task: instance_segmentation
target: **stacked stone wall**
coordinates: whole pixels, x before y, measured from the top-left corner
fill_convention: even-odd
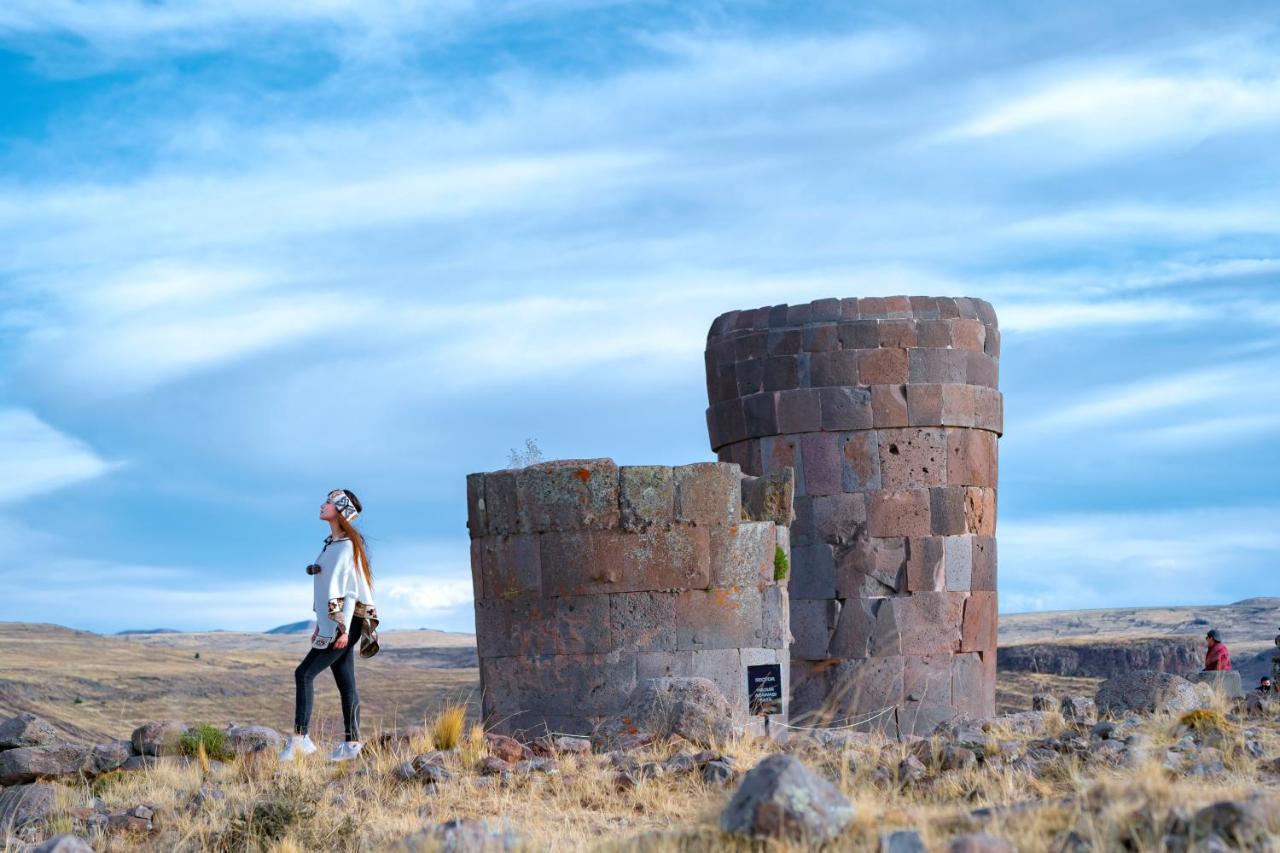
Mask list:
[[[894,734],[925,733],[957,714],[988,716],[994,712],[996,657],[996,532],[997,438],[1002,433],[1003,403],[998,387],[999,329],[991,304],[979,299],[898,296],[823,300],[726,313],[713,322],[706,347],[709,433],[718,457],[758,476],[794,467],[796,495],[791,541],[792,716],[856,719],[887,709],[873,724]]]
[[[790,563],[788,528],[792,497],[790,471],[772,479],[743,478],[738,465],[714,462],[680,466],[618,466],[608,459],[562,461],[468,476],[468,515],[484,719],[491,728],[512,734],[539,735],[547,731],[587,735],[627,721],[633,694],[649,677],[702,676],[714,680],[729,701],[737,724],[751,729],[746,692],[747,666],[780,663],[786,701],[789,633],[786,581],[775,579],[778,548]]]

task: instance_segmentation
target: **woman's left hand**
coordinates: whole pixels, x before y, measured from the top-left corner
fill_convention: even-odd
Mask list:
[[[348,636],[345,631],[337,636],[333,644],[335,649],[344,649],[348,644]]]

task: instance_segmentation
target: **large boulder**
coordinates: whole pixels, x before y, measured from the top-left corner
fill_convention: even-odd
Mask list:
[[[94,853],[92,846],[84,838],[70,833],[65,833],[53,837],[34,847],[30,848],[29,853]]]
[[[265,744],[271,748],[279,750],[283,745],[285,739],[279,732],[270,727],[254,725],[247,726],[233,726],[226,730],[224,743],[227,750],[237,755],[243,754],[253,750],[260,744]]]
[[[1246,698],[1240,671],[1230,670],[1226,671],[1211,671],[1194,673],[1187,679],[1193,683],[1207,685],[1216,693],[1220,693],[1229,699],[1241,699]]]
[[[747,773],[721,816],[721,828],[726,832],[755,837],[784,839],[813,844],[833,839],[851,823],[855,815],[854,806],[834,785],[810,769],[794,756],[787,754],[776,754],[763,759]]]
[[[131,743],[136,754],[150,756],[175,755],[181,754],[180,740],[189,727],[180,721],[171,720],[167,721],[151,721],[143,724],[132,732]]]
[[[25,712],[0,722],[0,750],[51,744],[58,740],[57,732],[50,723],[35,715]]]
[[[54,785],[45,783],[21,784],[6,788],[0,794],[0,839],[17,832],[29,824],[43,821],[49,818],[54,808],[56,800],[56,789]]]
[[[1070,696],[1062,699],[1060,705],[1060,712],[1065,721],[1081,725],[1094,725],[1097,721],[1097,705],[1093,699],[1083,696]]]
[[[89,770],[91,763],[89,751],[83,747],[66,743],[59,743],[43,746],[17,748],[0,752],[0,785],[18,785],[46,778],[65,777]]]
[[[1100,685],[1096,699],[1100,713],[1119,714],[1129,711],[1152,713],[1161,712],[1181,713],[1203,707],[1204,698],[1199,690],[1185,678],[1167,673],[1150,670],[1143,670],[1113,676]]]
[[[708,746],[727,741],[733,734],[732,711],[728,700],[710,679],[694,677],[665,677],[649,679],[638,692],[638,696],[633,704],[640,727],[660,737],[678,735],[696,744]]]
[[[103,773],[118,769],[132,757],[132,743],[118,740],[96,745],[89,750],[89,759],[84,768],[85,772],[94,775]]]

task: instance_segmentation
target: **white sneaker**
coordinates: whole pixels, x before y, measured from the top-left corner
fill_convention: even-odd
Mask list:
[[[308,735],[295,735],[289,736],[289,738],[279,755],[279,760],[285,762],[292,761],[299,755],[308,755],[317,751],[317,746],[313,743]]]
[[[329,754],[328,759],[331,762],[339,762],[352,760],[359,756],[362,749],[362,743],[358,742],[343,742],[338,746]]]

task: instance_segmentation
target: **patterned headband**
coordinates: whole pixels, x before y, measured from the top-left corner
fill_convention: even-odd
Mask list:
[[[340,489],[336,489],[329,493],[328,499],[349,523],[358,516],[359,511],[344,492]]]

